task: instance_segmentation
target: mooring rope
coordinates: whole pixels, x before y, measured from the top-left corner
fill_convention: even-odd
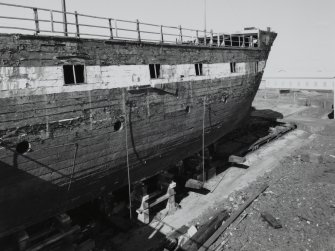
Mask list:
[[[205,115],[206,107],[206,97],[204,97],[203,100],[203,117],[202,134],[202,159],[203,175],[203,181],[205,184],[205,117],[206,113]]]
[[[129,205],[129,213],[130,221],[132,218],[132,209],[131,192],[131,188],[130,171],[129,159],[128,142],[127,124],[126,103],[124,104],[125,106],[124,112],[125,116],[124,115],[125,132],[126,156],[127,169],[128,187]]]
[[[75,143],[75,149],[74,153],[73,162],[72,170],[70,180],[68,186],[68,191],[70,190],[74,174],[76,161],[77,154],[79,145],[77,144],[79,143]]]

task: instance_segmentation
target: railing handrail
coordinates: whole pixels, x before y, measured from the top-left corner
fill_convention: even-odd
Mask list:
[[[0,15],[0,19],[16,20],[21,21],[30,21],[35,24],[35,29],[24,27],[15,27],[1,24],[0,29],[30,31],[34,31],[36,36],[42,32],[58,34],[64,34],[64,36],[73,35],[79,38],[80,36],[101,37],[105,37],[111,39],[121,39],[143,41],[156,41],[160,43],[174,43],[174,38],[176,43],[198,44],[207,46],[230,47],[258,47],[259,35],[259,30],[250,31],[248,34],[239,33],[235,34],[215,33],[211,30],[202,30],[180,27],[182,26],[172,26],[160,25],[143,22],[119,19],[107,17],[102,17],[75,12],[63,11],[51,9],[34,7],[30,6],[7,3],[0,2],[0,6],[4,6],[29,9],[33,10],[33,17],[31,18],[7,16]],[[106,26],[84,23],[79,22],[80,17],[93,18],[95,19],[106,20]],[[81,31],[80,27],[86,28],[96,28],[108,30],[109,34],[107,35],[90,33]],[[66,21],[55,20],[53,13],[59,13],[67,15],[73,15],[75,22],[70,22]],[[39,11],[50,12],[50,20],[44,18],[39,19],[38,14]],[[44,27],[40,28],[40,23],[51,23],[50,31]],[[120,32],[127,32],[133,34],[134,32],[138,33],[127,38],[127,35],[119,35]],[[133,24],[135,25],[134,29],[127,27],[120,27],[124,23]],[[63,30],[55,30],[55,24],[64,24]],[[142,35],[159,35],[159,38],[145,37]],[[76,31],[68,31],[67,28],[69,24]],[[158,30],[151,30],[147,26],[160,28]],[[141,29],[141,26],[146,26],[148,29]],[[185,38],[192,40],[185,41]],[[173,30],[170,29],[175,29],[175,35]],[[238,41],[235,40],[237,36]]]

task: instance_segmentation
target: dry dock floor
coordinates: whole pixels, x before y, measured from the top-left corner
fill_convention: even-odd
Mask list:
[[[269,184],[269,188],[245,210],[240,217],[241,220],[237,219],[212,246],[213,250],[335,250],[335,122],[326,118],[327,108],[316,106],[303,106],[297,102],[287,103],[288,96],[272,99],[267,96],[267,99],[257,98],[254,103],[257,110],[268,109],[282,113],[284,121],[295,121],[299,128],[247,155],[247,168],[231,167],[208,182],[205,187],[211,191],[205,195],[194,192],[190,192],[180,203],[181,208],[171,215],[165,215],[163,211],[150,224],[133,230],[129,233],[117,235],[111,242],[114,250],[155,250],[162,241],[162,237],[183,226],[200,225],[209,220],[216,214],[224,209],[232,212],[240,206],[260,187],[265,183]],[[282,228],[276,229],[270,226],[261,216],[262,211],[272,215],[281,222]]]

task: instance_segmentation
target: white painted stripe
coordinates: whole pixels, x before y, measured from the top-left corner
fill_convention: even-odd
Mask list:
[[[149,65],[132,65],[110,66],[85,66],[85,83],[76,85],[64,85],[63,66],[33,67],[0,67],[0,98],[30,95],[40,95],[67,92],[86,91],[98,89],[110,89],[122,87],[127,87],[162,84],[184,81],[197,81],[201,80],[223,78],[248,74],[255,72],[255,62],[249,62],[245,63],[236,63],[236,73],[230,73],[230,63],[207,64],[203,64],[203,76],[196,76],[194,64],[168,65],[161,65],[161,75],[159,79],[150,79]],[[265,66],[265,61],[258,62],[258,71],[263,71]]]

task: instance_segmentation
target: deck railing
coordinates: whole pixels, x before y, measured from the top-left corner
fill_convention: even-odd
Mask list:
[[[211,31],[183,28],[180,26],[166,26],[147,23],[143,22],[126,20],[82,14],[75,12],[62,11],[5,3],[0,3],[0,30],[9,33],[14,33],[17,31],[27,33],[32,33],[36,35],[45,34],[77,37],[113,39],[123,40],[142,41],[165,43],[190,44],[224,47],[258,47],[259,32],[254,30],[253,32],[243,34],[231,34],[215,33]],[[6,12],[6,8],[14,8],[16,16],[1,15],[1,13]],[[18,11],[18,9],[23,9],[26,11]],[[9,13],[13,13],[12,9]]]

